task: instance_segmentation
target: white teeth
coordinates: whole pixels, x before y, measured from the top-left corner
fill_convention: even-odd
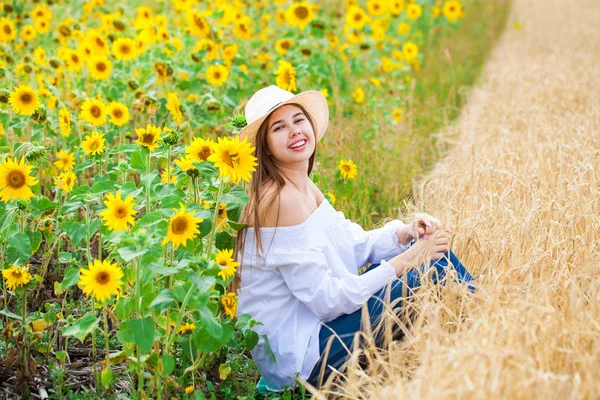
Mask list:
[[[301,140],[303,141],[298,142],[295,144],[291,146],[290,147],[290,148],[294,148],[299,147],[305,144],[306,142],[306,140]]]

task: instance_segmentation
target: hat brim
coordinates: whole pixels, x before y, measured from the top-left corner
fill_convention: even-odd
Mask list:
[[[316,142],[320,141],[327,129],[329,118],[329,111],[326,99],[322,93],[316,90],[308,90],[297,95],[285,101],[278,104],[267,113],[251,123],[238,132],[237,136],[241,139],[245,138],[255,145],[256,137],[261,124],[268,118],[271,113],[282,106],[292,104],[297,104],[303,107],[313,120],[316,126]]]

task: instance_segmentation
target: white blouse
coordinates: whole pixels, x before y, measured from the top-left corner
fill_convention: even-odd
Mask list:
[[[276,362],[267,354],[264,339],[260,337],[258,345],[250,352],[269,390],[282,391],[281,385],[293,386],[295,375],[307,380],[319,358],[319,330],[321,325],[341,315],[352,313],[357,310],[376,292],[396,276],[394,268],[385,261],[407,250],[411,245],[399,245],[396,230],[404,224],[398,220],[390,221],[381,228],[364,232],[361,226],[345,218],[343,213],[335,210],[326,199],[303,223],[293,226],[260,228],[264,252],[257,256],[254,228],[248,227],[241,266],[241,286],[238,303],[238,316],[247,313],[263,324],[253,327],[259,335],[266,334]],[[366,274],[358,275],[358,269],[368,263],[379,263],[382,265]]]

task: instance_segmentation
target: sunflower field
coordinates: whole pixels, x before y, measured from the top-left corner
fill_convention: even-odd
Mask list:
[[[2,297],[0,308],[0,390],[45,398],[188,398],[254,396],[253,388],[240,384],[249,373],[258,376],[247,355],[260,339],[254,328],[259,323],[249,315],[236,316],[237,296],[229,288],[239,266],[233,256],[241,211],[248,199],[244,190],[256,166],[252,145],[234,136],[246,123],[242,107],[255,90],[273,84],[295,93],[315,88],[328,97],[332,126],[367,112],[390,125],[400,127],[430,46],[460,26],[468,8],[458,0],[291,1],[191,0],[118,1],[108,0],[0,1],[0,254]],[[331,202],[350,197],[360,169],[348,154],[341,154],[317,167],[315,177]]]

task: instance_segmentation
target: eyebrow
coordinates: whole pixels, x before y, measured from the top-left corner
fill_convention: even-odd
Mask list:
[[[283,122],[283,120],[279,120],[277,121],[276,121],[272,124],[271,125],[269,129],[269,130],[273,128],[274,125],[278,123]],[[291,118],[295,118],[299,115],[303,115],[302,111],[297,113]]]

